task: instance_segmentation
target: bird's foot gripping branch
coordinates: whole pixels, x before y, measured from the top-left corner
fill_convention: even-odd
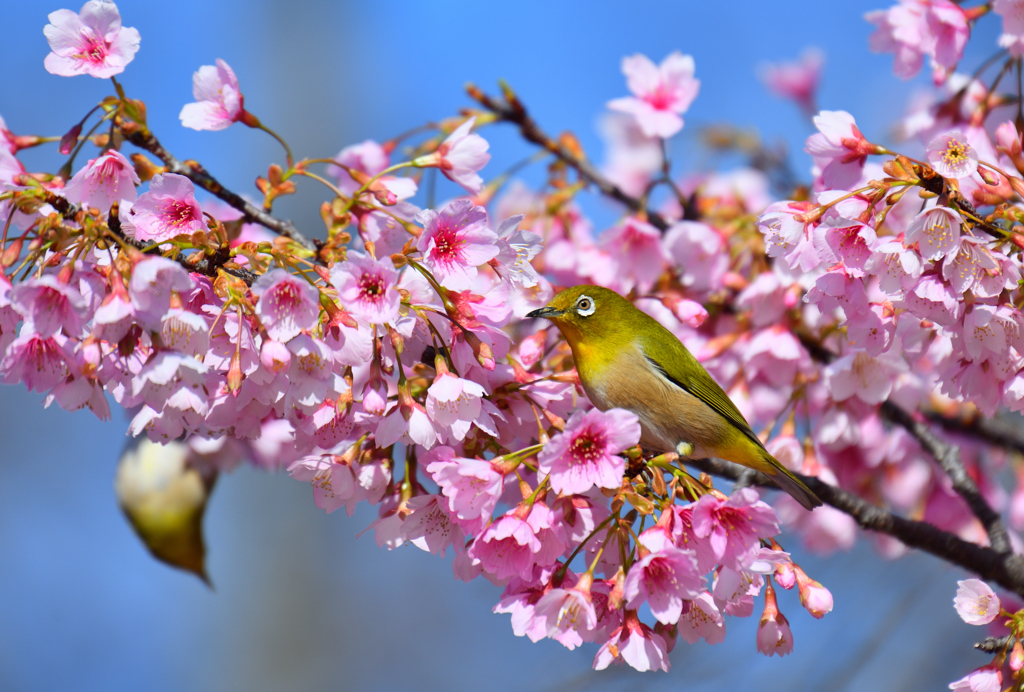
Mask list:
[[[845,112],[822,111],[806,147],[816,160],[812,182],[798,186],[782,158],[732,129],[707,131],[707,143],[749,156],[750,168],[678,179],[669,163],[669,143],[698,92],[693,59],[673,52],[659,67],[640,54],[622,61],[632,96],[611,100],[607,164],[595,165],[572,135],[548,136],[509,87],[500,98],[469,87],[481,108],[381,144],[366,142],[330,156],[296,159],[285,141],[246,109],[237,77],[223,60],[194,73],[195,99],[180,111],[183,126],[214,131],[239,123],[279,139],[285,159],[256,180],[257,205],[223,186],[201,163],[175,158],[150,129],[144,104],[116,79],[138,50],[139,32],[123,26],[114,3],[93,1],[50,14],[48,71],[112,79],[110,91],[62,136],[16,136],[0,126],[0,378],[46,394],[47,402],[109,416],[108,399],[133,412],[130,433],[163,442],[184,438],[193,451],[177,472],[203,466],[191,481],[199,517],[214,475],[244,458],[312,484],[315,504],[330,512],[366,501],[380,508],[372,531],[381,546],[412,545],[439,555],[451,550],[456,577],[487,579],[505,588],[495,611],[511,613],[515,634],[597,646],[595,668],[622,660],[639,669],[667,669],[676,642],[722,641],[728,616],[749,617],[764,603],[756,644],[762,654],[787,654],[794,641],[774,588],[798,588],[800,603],[816,618],[832,609],[831,594],[802,571],[776,541],[781,525],[821,553],[849,547],[868,529],[888,557],[919,548],[1022,596],[1024,569],[1015,549],[1024,514],[997,505],[999,481],[1016,477],[1024,438],[988,420],[999,410],[1024,408],[1021,271],[1024,219],[1019,103],[995,96],[994,87],[1020,60],[1010,58],[990,82],[983,71],[915,118],[928,149],[917,159],[869,141]],[[968,622],[1002,618],[1009,632],[968,684],[1021,670],[1022,615],[1000,608],[982,581],[967,581],[956,606]],[[546,183],[533,190],[503,174],[484,182],[488,143],[473,128],[513,124],[549,165]],[[937,80],[948,81],[973,22],[985,13],[935,1],[944,10],[908,36],[948,24],[949,30],[898,53],[934,59]],[[321,232],[300,229],[274,215],[275,202],[301,183],[324,189]],[[118,477],[121,500],[143,538],[154,534],[136,499],[148,492],[138,464]],[[542,319],[561,309],[554,288],[582,285],[606,292],[573,301],[578,323],[558,322],[566,341]],[[596,235],[582,205],[591,190],[622,205],[622,218]],[[423,178],[441,173],[468,194],[438,208],[418,195]],[[597,336],[616,342],[611,350],[578,329],[601,309],[602,295],[628,306]],[[16,155],[22,148],[56,144],[56,172],[27,172]],[[805,65],[803,91],[791,80],[773,84],[809,107],[817,73]],[[872,15],[888,45],[900,42],[896,12]],[[789,491],[769,506],[752,486],[772,486],[772,476]],[[1008,103],[1017,113],[991,133],[981,125]],[[723,457],[684,460],[706,474],[691,476],[676,451]],[[736,481],[730,496],[713,487],[712,475]],[[189,567],[202,573],[202,559],[186,546]],[[682,405],[686,425],[669,414]]]

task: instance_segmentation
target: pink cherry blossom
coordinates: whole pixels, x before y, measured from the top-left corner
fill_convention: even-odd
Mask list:
[[[993,663],[975,670],[963,678],[950,684],[948,688],[956,692],[1000,692],[1002,688],[1002,671],[1000,666]]]
[[[758,499],[758,493],[750,488],[743,488],[733,493],[726,501],[711,494],[704,495],[693,506],[693,530],[698,537],[709,539],[713,551],[720,564],[741,571],[754,560],[760,547],[759,540],[778,534],[778,521],[773,509]]]
[[[120,15],[116,5],[108,0],[88,0],[77,14],[64,8],[48,14],[49,23],[43,30],[52,52],[45,57],[44,65],[48,72],[62,76],[71,76],[86,74],[105,79],[121,73],[139,49],[140,35],[137,29],[122,27]]]
[[[760,78],[771,91],[780,96],[791,99],[796,102],[803,112],[809,115],[815,112],[815,93],[817,89],[824,60],[824,55],[818,48],[807,48],[801,55],[798,61],[766,65],[760,71]]]
[[[878,152],[878,147],[865,139],[858,128],[852,115],[845,111],[821,111],[813,120],[819,132],[808,138],[805,149],[814,159],[816,164],[821,170],[823,185],[828,189],[852,189],[860,178],[867,156]]]
[[[724,241],[720,233],[709,225],[701,222],[684,220],[673,224],[666,233],[663,240],[665,252],[681,276],[681,284],[698,292],[713,290],[719,288],[723,276],[729,265],[729,258],[723,251]],[[655,267],[664,261],[659,257]]]
[[[70,202],[98,208],[102,213],[109,211],[113,203],[125,200],[133,202],[137,199],[136,185],[141,184],[132,164],[124,155],[114,149],[110,149],[100,156],[91,160],[71,178],[64,188],[62,195]]]
[[[615,630],[596,655],[593,664],[594,670],[603,670],[614,662],[625,662],[638,671],[645,672],[649,670],[662,670],[666,672],[671,668],[665,639],[638,620],[635,610],[627,610],[623,625]]]
[[[190,179],[180,175],[168,173],[155,175],[150,182],[149,191],[139,196],[126,216],[121,217],[138,240],[161,242],[182,234],[187,234],[206,229],[206,223],[200,206],[195,198],[195,188]]]
[[[202,66],[193,74],[193,95],[197,102],[184,105],[179,115],[183,126],[196,130],[221,130],[240,120],[245,122],[247,115],[251,118],[244,108],[244,99],[234,72],[224,60],[217,58],[216,66],[206,65]]]
[[[646,555],[632,565],[626,576],[623,593],[627,600],[626,607],[635,609],[646,602],[657,620],[667,625],[675,625],[682,613],[684,601],[696,598],[703,591],[704,579],[698,571],[694,551],[682,550],[672,545],[663,531],[652,529],[642,533],[639,540],[647,551]]]
[[[924,259],[933,260],[940,259],[959,249],[959,240],[963,219],[959,213],[947,207],[936,207],[919,213],[908,225],[904,240],[907,245],[918,243],[921,255]]]
[[[31,278],[13,287],[9,294],[12,307],[24,317],[26,328],[44,338],[49,337],[62,331],[73,337],[79,337],[89,316],[88,304],[79,291],[72,285],[64,283],[56,275],[46,274],[37,278]]]
[[[554,588],[543,595],[534,606],[535,617],[539,620],[543,620],[547,630],[547,636],[555,639],[570,649],[592,639],[594,631],[597,627],[598,620],[589,586],[593,580],[591,575],[584,575],[573,588]]]
[[[364,142],[346,147],[333,158],[339,165],[329,165],[327,171],[338,179],[338,187],[345,195],[351,195],[361,188],[361,183],[354,180],[345,167],[364,173],[370,177],[377,176],[389,166],[390,158],[387,150],[376,141],[366,140]],[[417,185],[413,178],[384,175],[378,178],[378,182],[399,201],[411,197],[416,193]],[[384,218],[390,220],[389,216]]]
[[[4,383],[24,383],[29,390],[44,392],[52,388],[67,375],[67,365],[65,355],[54,336],[44,338],[30,331],[25,331],[22,335],[12,341],[8,346],[3,357],[0,361],[0,377]]]
[[[775,592],[770,583],[766,588],[766,600],[764,612],[759,623],[757,638],[757,647],[758,651],[768,656],[773,656],[777,654],[781,657],[792,652],[793,646],[793,637],[787,618],[778,610]]]
[[[419,167],[436,167],[448,178],[461,186],[472,194],[478,194],[484,184],[478,173],[490,159],[490,154],[486,153],[489,146],[488,142],[480,136],[471,132],[476,120],[475,115],[463,123],[445,139],[434,153],[415,159],[412,164]]]
[[[406,541],[429,553],[443,557],[448,547],[454,544],[459,551],[465,542],[465,538],[459,526],[449,514],[447,504],[444,498],[438,495],[421,495],[409,499],[405,504],[410,513],[402,523],[401,534]]]
[[[417,219],[424,227],[415,247],[423,254],[423,263],[429,268],[444,287],[459,291],[471,288],[471,281],[477,274],[477,266],[485,263],[497,256],[499,249],[495,243],[497,236],[486,226],[487,215],[484,209],[473,204],[470,200],[460,199],[450,203],[438,211],[426,209],[417,215]]]
[[[634,96],[614,99],[608,102],[608,108],[633,115],[645,136],[666,138],[671,137],[682,129],[684,122],[680,114],[685,113],[699,92],[700,82],[694,78],[695,64],[692,56],[672,52],[658,67],[646,56],[639,54],[623,58],[622,71],[627,79],[627,85]]]
[[[964,10],[948,0],[901,0],[899,4],[888,9],[869,12],[865,17],[878,27],[870,39],[871,49],[876,52],[894,52],[896,57],[895,73],[905,80],[920,72],[926,54],[932,59],[936,84],[944,82],[962,56],[970,31]]]
[[[439,446],[419,458],[447,499],[449,508],[472,534],[482,529],[490,519],[503,490],[503,476],[494,469],[489,461],[456,457],[452,447]]]
[[[622,224],[612,228],[601,237],[601,244],[615,257],[620,269],[620,274],[624,274],[632,279],[641,292],[648,292],[666,264],[665,252],[662,247],[661,233],[653,226],[630,215]]]
[[[319,291],[304,279],[293,275],[282,269],[273,269],[260,277],[252,287],[252,293],[260,298],[256,306],[256,315],[272,340],[283,342],[287,342],[298,335],[304,330],[311,330],[317,325],[320,312]]]
[[[521,288],[529,288],[539,285],[540,277],[530,261],[543,250],[541,237],[535,233],[517,228],[523,219],[523,215],[516,215],[508,218],[499,225],[497,231],[497,244],[499,251],[493,260],[498,267],[504,279]]]
[[[346,456],[330,455],[311,455],[300,459],[288,466],[290,476],[298,480],[311,483],[314,491],[314,501],[317,507],[331,513],[344,505],[349,516],[352,515],[358,502],[366,500],[373,504],[379,502],[385,491],[389,478],[389,473],[380,460],[365,464],[354,463]]]
[[[978,153],[963,133],[957,130],[952,130],[933,138],[926,149],[926,158],[937,173],[948,178],[964,178],[976,172],[978,168]]]
[[[372,324],[392,323],[398,319],[401,297],[397,289],[398,274],[389,258],[379,261],[368,255],[350,251],[346,261],[337,264],[330,269],[331,282],[338,290],[339,297],[346,310]]]
[[[862,350],[856,350],[836,360],[825,368],[825,381],[834,401],[843,401],[855,395],[867,404],[878,404],[887,399],[892,389],[893,372],[885,361],[871,356]]]
[[[1024,0],[995,0],[992,4],[992,11],[1002,17],[1003,27],[1003,32],[999,39],[999,46],[1009,49],[1010,55],[1018,58],[1024,55]]]
[[[724,640],[725,634],[725,625],[724,618],[712,595],[705,591],[689,602],[689,608],[682,616],[679,622],[679,637],[690,644],[694,644],[703,638],[710,644],[717,644]]]
[[[793,566],[796,577],[801,603],[810,614],[818,620],[833,609],[833,599],[831,593],[817,581],[810,579],[798,564]]]
[[[136,263],[128,288],[133,310],[137,319],[142,325],[155,330],[159,330],[164,314],[168,311],[172,292],[184,292],[193,288],[193,282],[188,273],[177,263],[164,257],[148,256]]]
[[[999,616],[1001,606],[999,598],[991,588],[984,582],[974,578],[958,581],[958,590],[954,602],[955,609],[960,616],[967,624],[976,625],[985,625],[990,623]]]
[[[545,474],[550,474],[551,487],[558,493],[567,495],[585,492],[594,486],[605,488],[618,488],[622,482],[622,476],[625,470],[625,459],[616,455],[638,443],[640,435],[640,423],[635,413],[616,408],[605,412],[594,409],[586,412],[576,411],[568,421],[563,432],[552,437],[538,456],[538,469]]]
[[[440,427],[446,429],[449,437],[456,441],[464,439],[472,423],[479,418],[482,408],[482,398],[487,392],[480,383],[458,377],[448,372],[440,372],[428,389],[425,407],[432,420]]]
[[[392,403],[390,409],[378,425],[375,432],[376,445],[381,448],[390,446],[399,441],[417,444],[428,450],[437,443],[438,439],[437,431],[422,405],[418,402],[409,399],[405,402],[397,405]]]

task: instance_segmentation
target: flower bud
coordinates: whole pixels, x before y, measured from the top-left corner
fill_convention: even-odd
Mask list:
[[[818,582],[809,578],[798,565],[794,565],[801,603],[813,617],[820,619],[833,608],[833,599],[831,593]]]

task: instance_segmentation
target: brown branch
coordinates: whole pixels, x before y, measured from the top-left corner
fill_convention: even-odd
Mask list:
[[[840,488],[829,485],[815,477],[796,474],[823,502],[853,517],[862,528],[892,536],[908,546],[922,550],[965,569],[1020,595],[1024,595],[1024,566],[1018,556],[1001,554],[992,549],[966,541],[927,522],[912,520],[892,513]],[[746,475],[746,469],[731,462],[718,459],[692,459],[685,462],[710,474],[735,481]],[[751,480],[754,486],[777,488],[767,475],[755,472]]]
[[[218,270],[223,271],[242,280],[250,287],[259,276],[248,269],[238,268],[229,268],[222,266],[232,259],[228,248],[219,247],[211,257],[204,254],[201,259],[194,261],[184,252],[178,252],[173,259],[188,271],[213,277],[217,275]],[[119,217],[112,214],[108,216],[108,227],[124,243],[141,250],[149,248],[146,254],[163,255],[158,248],[126,236],[123,232]],[[67,220],[74,219],[80,210],[78,206],[71,204],[68,200],[46,190],[46,201],[52,206]]]
[[[496,116],[497,120],[512,123],[518,127],[523,138],[547,150],[578,172],[581,177],[597,187],[602,194],[621,203],[634,212],[645,212],[649,223],[663,231],[669,228],[670,222],[657,213],[646,210],[640,200],[626,193],[600,173],[588,160],[578,157],[567,147],[545,133],[526,111],[525,107],[511,91],[506,88],[504,100],[491,97],[473,85],[468,85],[467,93]]]
[[[947,430],[953,432],[971,435],[999,447],[1024,454],[1024,438],[1018,425],[1004,421],[991,419],[975,414],[970,414],[949,416],[936,411],[926,411],[923,415],[930,420],[937,423]]]
[[[309,250],[316,251],[316,245],[301,233],[291,221],[278,219],[247,201],[239,195],[225,188],[199,164],[185,165],[164,148],[153,134],[137,132],[126,133],[126,139],[136,146],[151,153],[160,159],[170,172],[188,177],[192,182],[206,190],[242,213],[245,221],[257,223],[280,235],[287,237]]]
[[[1001,555],[1010,556],[1012,551],[1007,532],[1001,517],[988,503],[962,463],[959,447],[943,441],[925,422],[915,419],[912,414],[890,401],[880,404],[879,414],[888,421],[902,427],[913,436],[925,451],[933,457],[950,479],[954,489],[964,500],[972,512],[984,526],[993,550]],[[837,356],[807,334],[797,333],[798,338],[814,359],[824,364],[831,363]]]

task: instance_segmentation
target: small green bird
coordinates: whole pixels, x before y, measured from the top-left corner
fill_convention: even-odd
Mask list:
[[[733,402],[674,334],[613,290],[583,284],[560,292],[544,307],[527,315],[549,319],[558,327],[571,348],[581,382],[592,402],[600,409],[620,408],[632,411],[639,417],[642,431],[640,443],[644,448],[661,452],[673,451],[690,458],[719,457],[765,473],[809,511],[822,504],[819,498],[767,451]]]

